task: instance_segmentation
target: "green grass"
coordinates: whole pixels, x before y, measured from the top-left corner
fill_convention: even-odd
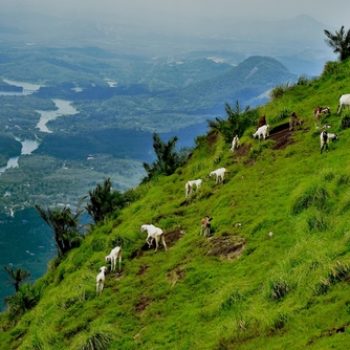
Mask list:
[[[253,141],[248,132],[242,139],[242,143],[251,143],[254,150],[242,157],[233,156],[221,137],[212,145],[202,136],[188,164],[169,177],[160,177],[135,189],[141,198],[123,210],[117,219],[95,227],[86,238],[81,247],[72,251],[56,268],[52,268],[37,284],[45,287],[38,305],[15,322],[3,314],[0,320],[0,349],[82,349],[101,338],[105,349],[246,349],[348,349],[350,340],[350,293],[349,279],[350,245],[349,213],[350,207],[350,129],[340,130],[340,117],[332,113],[327,121],[340,136],[339,141],[330,145],[330,152],[321,155],[319,151],[319,133],[315,128],[312,109],[319,104],[328,105],[335,111],[338,98],[350,85],[350,62],[332,66],[332,73],[303,85],[292,87],[260,110],[270,121],[284,110],[294,111],[304,119],[306,130],[294,132],[293,143],[283,150],[271,150],[272,142]],[[149,251],[133,259],[133,252],[142,246],[145,238],[139,231],[140,224],[149,222],[159,225],[166,231],[180,228],[186,232],[168,251]],[[200,219],[206,215],[211,215],[216,237],[236,237],[246,243],[239,256],[231,258],[210,254],[211,243],[199,235]],[[107,254],[118,237],[122,237],[124,253],[122,276],[108,275],[105,288],[101,296],[95,296],[95,277]],[[187,180],[200,177],[205,179],[202,189],[187,202],[184,197],[184,185]],[[224,165],[229,171],[224,184],[216,186],[207,176],[210,171]],[[274,125],[287,121],[279,119]]]

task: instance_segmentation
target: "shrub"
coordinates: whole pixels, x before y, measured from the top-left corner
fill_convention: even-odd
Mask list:
[[[89,200],[86,206],[86,210],[93,219],[95,223],[101,222],[107,217],[111,215],[119,210],[125,206],[125,198],[123,194],[118,191],[112,189],[112,183],[110,178],[107,178],[102,184],[98,184],[95,189],[89,192],[88,196]]]
[[[284,95],[286,91],[290,89],[289,83],[285,83],[287,84],[282,84],[275,87],[271,92],[271,97],[272,99],[276,99],[280,98]]]
[[[21,286],[16,294],[5,299],[9,308],[10,317],[17,318],[22,315],[27,311],[33,308],[37,304],[40,299],[40,291],[34,287],[27,284]]]
[[[146,170],[147,174],[146,178],[143,179],[143,183],[147,181],[158,175],[164,175],[168,176],[174,173],[176,169],[184,163],[184,159],[180,155],[175,149],[176,143],[178,139],[177,137],[174,137],[166,143],[162,141],[157,133],[153,133],[153,148],[155,153],[157,157],[156,161],[151,164],[143,163],[144,169]]]
[[[329,170],[325,171],[322,175],[324,180],[328,182],[331,182],[335,177],[335,173],[333,171]]]
[[[324,210],[327,208],[327,202],[329,198],[329,194],[325,188],[317,186],[312,186],[297,197],[292,206],[292,213],[297,214],[310,207],[314,205],[317,209]]]
[[[313,216],[309,217],[307,221],[309,230],[312,231],[326,231],[328,228],[329,227],[327,222],[324,216],[320,215],[316,216]]]
[[[235,108],[233,108],[228,104],[225,105],[226,119],[223,119],[218,117],[213,120],[207,121],[210,129],[223,135],[226,143],[231,143],[234,135],[242,136],[244,132],[247,128],[255,123],[258,116],[257,110],[246,107],[243,111],[241,108],[237,100]]]
[[[280,313],[276,319],[274,320],[272,328],[272,331],[276,330],[280,330],[284,328],[288,320],[288,315],[284,313]]]
[[[270,296],[271,299],[277,301],[283,299],[289,291],[289,287],[288,283],[284,280],[282,279],[278,279],[280,280],[270,282],[270,287],[271,291]]]
[[[350,184],[350,176],[348,175],[343,175],[345,174],[341,175],[340,176],[337,182],[338,187],[339,186],[343,185],[347,185]]]
[[[90,336],[86,341],[81,350],[106,350],[108,347],[110,343],[111,339],[107,334],[100,332],[99,332]]]
[[[244,301],[245,299],[243,295],[237,290],[235,290],[229,295],[227,299],[223,301],[220,307],[221,310],[226,311],[231,309],[238,305],[241,305]]]
[[[345,115],[341,120],[341,126],[340,124],[341,129],[345,129],[350,128],[350,115]]]
[[[286,108],[282,110],[279,114],[279,115],[272,119],[271,121],[273,124],[278,123],[287,118],[290,116],[290,111]]]
[[[316,294],[323,294],[327,293],[330,287],[335,284],[344,281],[350,281],[350,263],[343,262],[339,261],[337,261],[333,267],[332,267],[328,273],[326,278],[322,278],[319,284],[317,285],[315,290]]]
[[[303,75],[299,77],[297,82],[296,85],[301,86],[306,86],[310,85],[310,80],[304,75]]]
[[[323,70],[322,77],[334,76],[338,71],[340,66],[338,62],[326,62],[326,63]]]

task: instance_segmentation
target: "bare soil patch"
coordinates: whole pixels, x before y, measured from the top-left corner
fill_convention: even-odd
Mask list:
[[[276,150],[286,148],[288,145],[293,143],[292,137],[291,136],[293,135],[293,131],[289,130],[289,123],[284,123],[272,129],[271,129],[269,138],[275,141],[275,143],[273,147],[272,148]]]
[[[137,302],[134,308],[136,312],[141,312],[145,310],[150,304],[152,300],[149,297],[145,296],[141,296],[140,300]]]
[[[215,237],[215,236],[208,239],[209,251],[206,253],[210,256],[216,256],[230,260],[238,258],[242,253],[246,245],[246,240],[241,237],[236,235],[226,234],[226,235]]]

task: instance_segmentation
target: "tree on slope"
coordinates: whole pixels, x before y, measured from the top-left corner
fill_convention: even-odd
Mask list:
[[[123,194],[117,191],[112,190],[112,186],[111,179],[107,178],[102,184],[98,184],[95,189],[89,192],[89,201],[86,206],[86,209],[95,222],[96,223],[105,220],[103,219],[120,209],[125,205],[125,199]]]
[[[248,105],[243,111],[238,101],[236,101],[236,105],[233,107],[227,103],[225,105],[226,119],[221,118],[217,117],[213,120],[208,121],[208,124],[211,129],[222,134],[224,137],[226,142],[229,143],[231,142],[234,135],[242,136],[247,127],[249,127],[256,120],[257,116],[257,111],[249,108]]]
[[[28,278],[30,277],[30,273],[27,271],[23,269],[19,268],[16,269],[16,268],[9,266],[4,266],[4,270],[6,271],[8,275],[11,280],[11,283],[14,287],[16,292],[20,291],[19,290],[20,285]]]
[[[340,61],[343,61],[350,57],[350,30],[346,31],[344,30],[344,26],[342,26],[339,31],[335,31],[335,33],[331,33],[331,32],[327,30],[323,30],[327,38],[325,40],[329,46],[333,48],[333,52],[339,54],[339,57]]]
[[[43,220],[53,229],[54,237],[58,252],[59,256],[63,256],[67,252],[74,247],[77,246],[81,239],[78,229],[79,220],[80,212],[74,214],[69,207],[58,208],[50,209],[44,209],[39,206],[34,206]]]
[[[170,175],[174,173],[177,168],[181,165],[182,161],[180,156],[175,150],[177,140],[178,140],[176,136],[172,138],[166,143],[162,141],[157,133],[153,133],[153,147],[157,157],[157,160],[151,164],[144,163],[143,165],[147,173],[146,181],[150,179],[154,176],[160,174],[166,175]]]

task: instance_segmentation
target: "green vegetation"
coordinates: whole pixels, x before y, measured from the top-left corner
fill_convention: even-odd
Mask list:
[[[327,38],[326,41],[329,46],[333,48],[334,53],[340,54],[339,55],[339,60],[342,61],[346,60],[346,59],[350,58],[350,29],[346,31],[344,30],[344,26],[341,26],[340,30],[335,32],[334,34],[327,30],[323,30]]]
[[[198,137],[197,146],[187,163],[168,176],[156,176],[133,190],[138,198],[120,211],[117,217],[108,219],[88,232],[80,247],[71,250],[60,260],[52,263],[47,274],[32,286],[41,299],[32,298],[22,317],[13,318],[11,306],[0,318],[0,342],[3,349],[81,349],[85,348],[128,349],[237,349],[242,350],[269,349],[348,349],[350,336],[350,299],[349,295],[350,247],[349,219],[350,203],[350,168],[349,163],[350,129],[342,129],[340,117],[332,113],[326,121],[339,135],[339,141],[330,145],[329,152],[321,155],[319,151],[319,130],[315,129],[313,111],[316,105],[329,105],[332,111],[336,110],[338,99],[349,83],[350,61],[333,64],[333,74],[325,74],[309,83],[292,86],[280,96],[258,110],[257,115],[265,114],[272,128],[288,122],[288,114],[280,111],[294,111],[305,120],[303,129],[292,133],[284,144],[271,135],[270,140],[260,142],[251,138],[252,127],[248,127],[241,138],[242,147],[235,155],[230,152],[228,143],[220,132]],[[99,268],[104,264],[104,257],[119,239],[123,242],[124,265],[122,274],[108,274],[102,296],[95,296],[95,278]],[[142,251],[145,237],[138,231],[142,223],[153,223],[165,229],[169,251]],[[184,198],[184,183],[192,178],[203,178],[203,187],[189,199]],[[209,239],[199,236],[200,218],[210,214],[215,235]],[[222,166],[229,170],[225,183],[217,186],[207,176],[210,171]]]
[[[4,266],[4,269],[8,275],[11,280],[11,284],[14,286],[15,290],[15,292],[18,292],[21,284],[28,278],[30,277],[30,273],[27,271],[20,268],[18,268],[16,269],[11,266]]]
[[[41,218],[52,228],[54,234],[54,238],[56,245],[59,257],[64,256],[68,251],[77,246],[78,246],[81,239],[78,229],[79,220],[80,212],[74,214],[70,208],[65,206],[63,208],[59,208],[49,209],[51,208],[44,209],[39,206],[35,206]]]
[[[112,183],[110,178],[107,178],[102,184],[98,184],[94,190],[89,191],[89,195],[88,202],[86,206],[87,211],[94,221],[96,223],[103,221],[106,218],[114,213],[116,213],[128,203],[128,194],[131,192],[126,192],[126,194],[122,194],[120,191],[112,190]]]
[[[242,111],[238,101],[233,109],[227,102],[225,106],[226,118],[224,119],[218,118],[218,117],[213,120],[208,122],[211,130],[221,133],[227,143],[232,142],[232,135],[237,135],[241,137],[246,129],[251,126],[256,122],[258,115],[256,110],[251,110],[248,106]]]
[[[153,137],[153,148],[156,155],[156,160],[151,164],[144,163],[143,165],[147,173],[147,176],[145,180],[149,180],[158,175],[169,175],[173,174],[178,167],[184,162],[175,148],[176,147],[177,137],[173,137],[167,142],[163,142],[158,134],[154,132]]]

